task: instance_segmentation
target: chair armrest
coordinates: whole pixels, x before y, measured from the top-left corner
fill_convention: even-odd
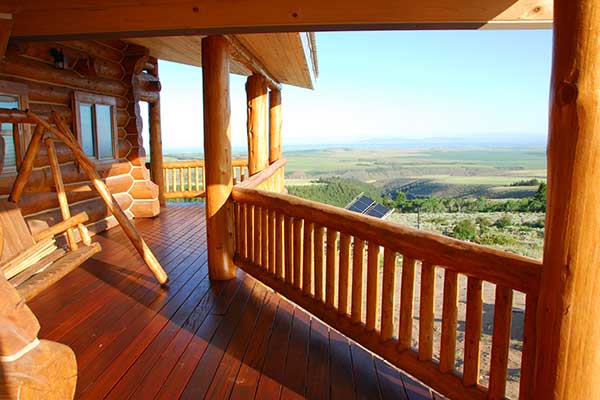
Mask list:
[[[72,217],[58,223],[44,230],[33,235],[34,240],[37,242],[44,239],[53,237],[59,234],[64,232],[68,229],[75,227],[79,224],[82,224],[88,220],[89,218],[86,212],[81,212]]]

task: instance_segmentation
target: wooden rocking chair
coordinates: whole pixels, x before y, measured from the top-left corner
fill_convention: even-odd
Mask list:
[[[11,284],[15,287],[24,300],[28,301],[59,280],[102,249],[99,243],[92,243],[89,233],[84,224],[88,219],[87,213],[81,213],[56,224],[34,235],[31,234],[19,208],[15,204],[0,200],[0,227],[4,234],[3,250],[0,259],[0,269]],[[82,240],[80,244],[74,242],[64,246],[58,246],[54,236],[71,231],[76,227]]]

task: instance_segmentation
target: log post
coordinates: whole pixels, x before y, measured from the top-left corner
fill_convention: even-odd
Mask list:
[[[280,159],[282,154],[281,141],[282,118],[281,99],[281,91],[273,89],[269,93],[269,162],[273,163]]]
[[[151,159],[150,163],[151,167],[151,175],[153,182],[157,185],[159,190],[158,195],[160,205],[163,206],[166,204],[165,199],[165,192],[163,168],[162,140],[161,127],[160,102],[160,98],[159,97],[156,102],[148,103],[149,121],[150,151],[150,155]]]
[[[246,85],[247,103],[247,123],[248,145],[248,165],[249,175],[253,175],[261,171],[268,166],[267,133],[268,126],[267,87],[266,78],[261,75],[253,75],[248,77]]]
[[[535,398],[569,400],[600,397],[600,391],[600,320],[597,316],[600,302],[600,253],[598,249],[598,235],[600,231],[600,214],[598,188],[600,177],[600,55],[600,3],[595,0],[556,0],[554,4],[554,39],[548,155],[548,206],[542,275],[538,306]]]
[[[233,263],[233,205],[230,199],[233,184],[232,173],[230,122],[229,75],[230,47],[229,42],[221,36],[210,36],[202,39],[204,126],[205,177],[208,260],[210,278],[214,280],[225,280],[235,278],[236,269]]]

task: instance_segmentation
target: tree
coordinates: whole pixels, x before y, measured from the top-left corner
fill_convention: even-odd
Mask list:
[[[403,211],[409,202],[405,193],[401,191],[398,191],[395,198],[395,207]]]

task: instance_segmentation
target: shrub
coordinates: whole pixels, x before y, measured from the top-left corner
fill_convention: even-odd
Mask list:
[[[496,221],[494,225],[499,228],[501,229],[505,228],[513,224],[511,217],[509,215],[505,215],[496,220]]]
[[[468,219],[457,221],[453,228],[452,234],[451,236],[458,239],[463,240],[473,241],[477,236],[477,229],[475,225],[472,220]]]
[[[509,235],[505,233],[499,232],[489,232],[479,238],[479,244],[495,246],[496,245],[506,246],[513,245],[517,243],[516,239]]]
[[[492,223],[491,219],[487,217],[480,216],[476,218],[476,223],[479,227],[479,229],[480,235],[484,234],[489,231],[490,226],[491,228]]]

